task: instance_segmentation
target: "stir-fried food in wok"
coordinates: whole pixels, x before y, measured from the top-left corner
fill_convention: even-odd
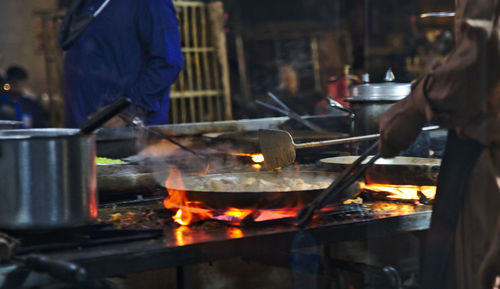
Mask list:
[[[251,191],[255,192],[274,191],[278,192],[312,190],[319,190],[327,188],[334,179],[323,176],[303,178],[299,175],[293,177],[253,177],[237,178],[230,176],[226,177],[222,176],[212,178],[208,177],[198,179],[194,189],[196,191],[209,191],[246,192]]]

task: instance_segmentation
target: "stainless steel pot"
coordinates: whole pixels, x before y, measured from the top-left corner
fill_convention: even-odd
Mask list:
[[[97,217],[97,206],[95,152],[95,135],[82,135],[78,129],[31,129],[27,130],[0,130],[0,190],[2,198],[0,205],[0,229],[51,229],[81,226],[88,222],[95,221]]]
[[[411,83],[396,83],[392,82],[394,79],[391,71],[388,71],[385,83],[365,84],[353,86],[351,90],[351,96],[347,100],[355,115],[355,126],[354,131],[355,135],[365,135],[379,132],[378,131],[378,123],[379,117],[395,103],[404,98],[411,92]]]
[[[95,138],[92,132],[131,104],[129,99],[121,98],[110,105],[82,124],[81,129],[39,129],[17,130],[0,130],[0,193],[2,200],[0,204],[0,228],[15,230],[46,230],[81,226],[89,222],[95,221],[97,217],[96,166],[95,161],[96,157]]]

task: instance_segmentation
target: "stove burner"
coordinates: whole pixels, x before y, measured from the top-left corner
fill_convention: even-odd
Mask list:
[[[293,223],[300,208],[291,208],[287,209],[259,209],[255,210],[250,213],[241,216],[233,214],[217,214],[210,219],[225,223],[241,227],[241,226],[270,225],[281,223]],[[326,219],[343,217],[362,216],[364,215],[364,209],[362,204],[356,203],[351,203],[349,204],[332,204],[322,209],[316,213],[316,218],[321,219]]]

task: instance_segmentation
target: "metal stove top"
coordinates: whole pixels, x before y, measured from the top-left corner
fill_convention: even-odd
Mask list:
[[[204,221],[188,226],[180,226],[174,223],[167,217],[160,230],[144,226],[139,229],[114,230],[107,224],[95,225],[92,229],[88,228],[71,232],[55,232],[51,235],[45,235],[46,242],[37,242],[36,236],[20,236],[27,242],[19,248],[17,258],[23,258],[35,252],[44,254],[56,260],[73,262],[86,269],[88,280],[95,280],[107,277],[160,269],[241,257],[248,258],[268,253],[287,252],[297,248],[297,242],[292,241],[298,236],[306,234],[312,237],[317,244],[323,244],[342,241],[366,239],[380,237],[398,233],[425,230],[430,226],[431,206],[391,202],[373,202],[363,204],[363,212],[349,210],[342,214],[327,214],[315,219],[310,226],[301,231],[289,220],[282,222],[270,222],[249,226],[233,226],[226,223],[213,220]],[[154,201],[137,205],[109,206],[100,209],[101,220],[108,220],[112,214],[159,209],[162,205]],[[7,276],[19,269],[20,265],[14,262],[0,267],[0,289]],[[32,272],[29,279],[32,284],[44,284],[51,280],[48,276]]]

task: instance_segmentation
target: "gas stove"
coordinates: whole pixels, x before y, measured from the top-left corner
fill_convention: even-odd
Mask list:
[[[424,230],[428,228],[430,219],[430,206],[391,202],[376,202],[360,204],[353,204],[318,214],[309,227],[301,230],[295,227],[292,216],[259,222],[258,219],[244,222],[236,219],[213,219],[203,220],[188,226],[181,226],[173,222],[171,218],[174,212],[165,210],[159,199],[147,202],[116,204],[108,204],[100,208],[100,218],[107,223],[95,224],[82,228],[49,232],[29,233],[13,233],[21,242],[15,259],[0,268],[0,287],[9,278],[13,278],[25,265],[21,262],[33,254],[42,254],[54,260],[73,263],[86,270],[86,283],[107,277],[198,263],[209,262],[231,258],[256,258],[264,253],[289,252],[294,246],[291,241],[299,235],[305,233],[311,236],[318,244],[378,237],[397,233]],[[46,284],[54,281],[46,275],[30,271],[29,275],[24,276],[26,284]],[[123,226],[116,220],[118,213],[127,218],[127,214],[136,216],[143,221],[129,227]],[[162,224],[157,223],[158,219],[165,220]],[[150,222],[144,219],[149,213]],[[112,226],[107,222],[116,219]]]

